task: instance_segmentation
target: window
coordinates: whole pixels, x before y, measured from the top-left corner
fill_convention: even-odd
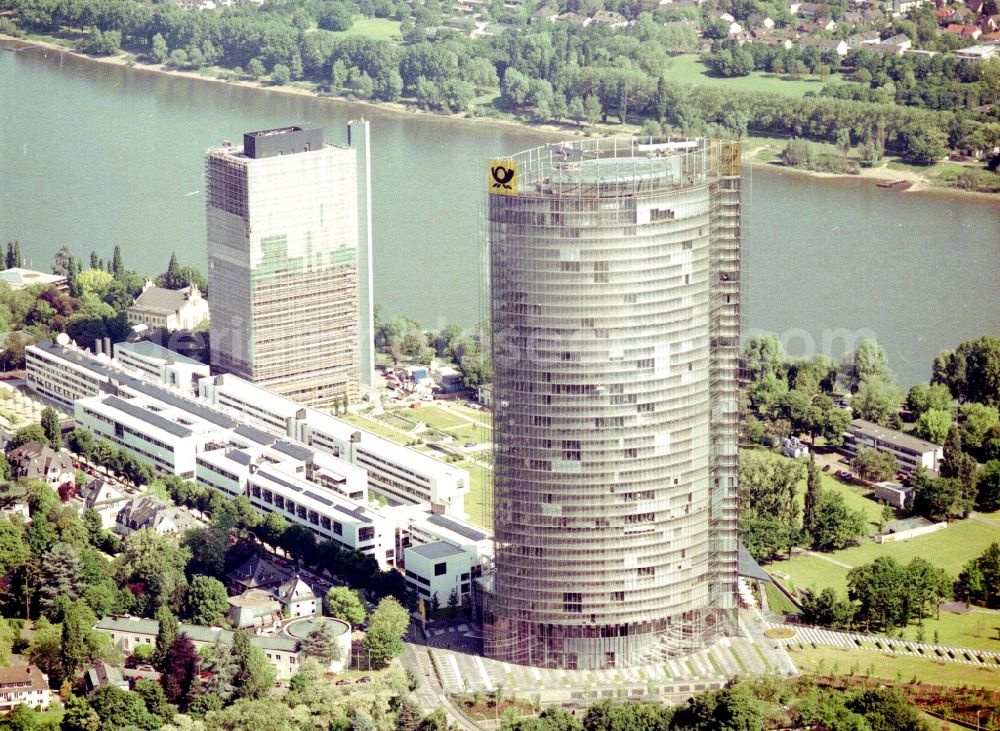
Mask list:
[[[655,567],[639,567],[637,571],[638,576],[655,576]]]
[[[435,576],[441,576],[447,573],[447,562],[442,562],[434,565]]]
[[[582,594],[569,592],[563,594],[564,611],[575,613],[582,613]]]
[[[617,591],[611,593],[610,597],[612,601],[619,602],[623,602],[625,597],[624,591]]]
[[[359,542],[369,541],[374,539],[374,528],[369,526],[359,528],[358,534],[358,538]]]
[[[343,527],[341,523],[334,521],[333,524],[333,533],[337,535],[343,535]]]

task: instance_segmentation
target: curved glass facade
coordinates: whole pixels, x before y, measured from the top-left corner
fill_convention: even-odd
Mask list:
[[[582,141],[533,149],[501,162],[516,170],[510,190],[488,196],[493,367],[495,573],[484,606],[485,652],[493,658],[535,666],[567,668],[623,667],[640,663],[654,651],[680,652],[699,647],[726,629],[736,602],[736,376],[739,330],[739,154],[736,145],[711,141],[631,138]]]

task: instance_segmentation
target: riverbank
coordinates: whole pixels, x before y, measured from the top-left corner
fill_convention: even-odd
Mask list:
[[[409,104],[396,102],[376,102],[338,96],[318,90],[315,85],[303,82],[280,86],[261,81],[226,78],[227,69],[212,67],[199,72],[175,69],[162,64],[152,64],[141,61],[133,54],[126,52],[113,56],[95,57],[76,50],[71,41],[35,37],[21,38],[0,34],[0,42],[15,46],[8,51],[20,52],[33,48],[70,55],[85,62],[131,68],[142,73],[162,74],[199,81],[216,83],[268,92],[301,96],[354,106],[396,116],[420,114],[423,121],[438,120],[444,123],[458,122],[519,128],[558,138],[589,136],[595,131],[600,134],[633,134],[640,129],[635,125],[601,125],[588,129],[574,123],[539,123],[515,118],[505,119],[487,116],[470,116],[466,114],[447,114],[419,109]],[[942,184],[929,175],[909,167],[898,167],[886,162],[875,168],[862,168],[859,174],[836,173],[788,167],[773,159],[758,159],[758,153],[765,148],[774,154],[786,141],[778,138],[753,138],[745,154],[746,162],[756,168],[765,168],[791,174],[823,179],[832,178],[855,180],[867,183],[900,180],[910,185],[887,189],[896,193],[919,193],[995,201],[1000,197],[997,193],[971,191]],[[212,74],[216,69],[220,75]]]

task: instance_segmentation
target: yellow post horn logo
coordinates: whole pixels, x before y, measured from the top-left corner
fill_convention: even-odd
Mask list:
[[[488,191],[492,194],[516,196],[518,191],[518,166],[516,162],[508,160],[491,160],[489,166]]]

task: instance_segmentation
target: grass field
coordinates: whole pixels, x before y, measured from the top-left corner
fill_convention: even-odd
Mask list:
[[[726,78],[710,76],[704,64],[693,54],[686,54],[672,58],[665,72],[668,80],[687,84],[725,87],[735,91],[761,93],[775,93],[795,97],[801,97],[808,91],[819,92],[825,83],[843,80],[840,74],[833,74],[825,80],[809,75],[796,79],[763,72],[754,72],[744,77]]]
[[[345,31],[337,31],[332,34],[341,37],[359,36],[374,40],[398,41],[402,38],[400,31],[401,22],[387,19],[357,16],[351,28]]]
[[[428,426],[445,431],[451,428],[461,426],[467,423],[463,418],[437,406],[422,406],[421,408],[415,409],[408,409],[402,414],[407,418],[417,421],[421,421]]]
[[[765,591],[767,598],[769,607],[771,611],[786,614],[797,614],[798,610],[785,595],[775,586],[769,582],[765,586]]]
[[[933,618],[925,618],[923,632],[924,642],[933,642],[936,636],[939,643],[944,645],[1000,651],[1000,615],[974,611],[965,615],[942,612],[940,621]],[[903,635],[905,639],[917,641],[920,633],[919,627],[912,625],[905,629]]]
[[[355,415],[348,414],[339,416],[342,419],[374,433],[398,444],[406,445],[413,441],[413,437],[409,437],[385,426],[373,420]]]
[[[903,682],[909,681],[915,677],[920,681],[928,684],[959,687],[963,686],[982,687],[1000,691],[1000,669],[993,669],[903,655],[895,656],[863,649],[845,649],[821,647],[817,649],[790,650],[790,654],[802,672],[839,675],[866,675],[870,677]]]
[[[491,483],[492,473],[485,468],[472,462],[465,461],[456,464],[470,473],[470,490],[464,501],[464,506],[470,521],[488,528],[492,528],[492,517],[485,508],[489,503],[487,491]]]
[[[891,556],[903,564],[919,556],[955,576],[969,559],[980,554],[992,543],[1000,539],[997,529],[993,526],[972,520],[952,522],[945,530],[896,543],[882,544],[866,541],[862,545],[827,554],[829,558],[852,568],[872,562],[877,556]],[[811,556],[798,556],[790,560],[772,562],[767,569],[788,576],[796,589],[820,589],[830,586],[842,592],[846,590],[846,576],[849,569],[822,558]]]

